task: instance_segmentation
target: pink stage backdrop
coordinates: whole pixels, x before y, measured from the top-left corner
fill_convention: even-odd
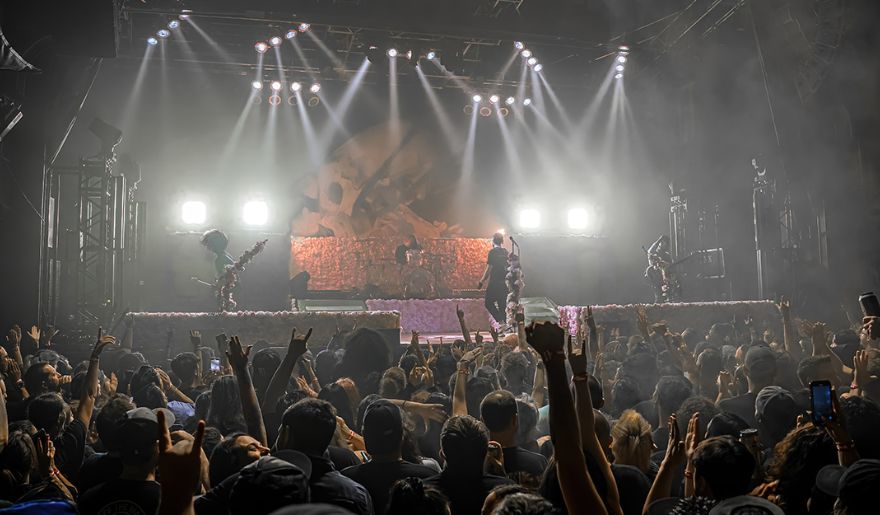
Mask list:
[[[394,300],[366,300],[368,310],[385,312],[396,311],[400,313],[400,327],[404,336],[413,330],[426,334],[459,334],[461,330],[456,311],[456,305],[465,312],[465,320],[470,331],[478,331],[487,332],[490,328],[490,315],[484,305],[484,299],[478,299]]]
[[[379,286],[383,292],[396,294],[401,292],[409,274],[413,272],[415,265],[398,265],[395,261],[395,250],[402,241],[386,238],[322,237],[295,238],[291,239],[291,256],[289,269],[291,277],[302,271],[308,271],[311,277],[308,287],[313,290],[342,290],[361,289],[370,284]],[[421,270],[438,279],[438,285],[447,291],[475,289],[485,267],[487,254],[491,247],[491,241],[486,239],[461,238],[420,239],[424,257]]]

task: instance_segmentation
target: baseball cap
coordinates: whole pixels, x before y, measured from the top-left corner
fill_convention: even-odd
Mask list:
[[[715,505],[708,514],[711,515],[784,515],[784,511],[780,507],[765,499],[758,497],[747,495],[743,495],[726,499]]]
[[[174,417],[169,410],[162,408],[153,410],[143,407],[138,407],[126,412],[126,417],[119,424],[119,432],[121,436],[123,451],[129,453],[133,456],[139,456],[148,452],[152,452],[151,445],[158,441],[158,433],[159,427],[156,412],[160,409],[165,412],[166,420],[169,425],[174,424]]]
[[[309,502],[309,478],[311,470],[309,465],[308,472],[287,460],[276,456],[265,456],[242,468],[234,482],[229,497],[229,505],[231,513],[267,514],[288,505]],[[308,461],[307,457],[295,451],[288,452],[301,455],[301,458],[287,455],[288,459],[299,462]]]
[[[776,358],[774,354],[769,348],[761,346],[749,348],[744,360],[746,369],[751,373],[765,374],[774,372],[776,368]]]
[[[848,513],[858,514],[867,513],[874,513],[876,509],[876,493],[880,483],[880,460],[872,459],[862,459],[847,468],[839,465],[828,465],[819,470],[816,480],[816,485],[819,490],[829,495],[838,497],[840,502],[848,509]]]
[[[755,404],[755,415],[756,419],[762,419],[768,407],[771,403],[786,403],[796,411],[798,410],[796,401],[791,393],[787,390],[778,386],[768,386],[759,391],[756,397]]]
[[[394,451],[400,444],[403,434],[403,424],[401,412],[397,406],[386,400],[380,399],[369,405],[365,412],[363,426],[364,438],[368,453],[377,454],[383,454]]]

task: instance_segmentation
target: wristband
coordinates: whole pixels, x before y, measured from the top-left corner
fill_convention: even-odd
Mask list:
[[[854,450],[856,447],[853,441],[851,441],[847,442],[835,443],[837,451],[839,452],[848,451]]]
[[[691,470],[687,470],[687,468],[684,472],[684,477],[689,478],[693,478],[694,476],[694,472]]]
[[[858,390],[859,388],[858,384],[854,382],[850,384],[850,390]]]

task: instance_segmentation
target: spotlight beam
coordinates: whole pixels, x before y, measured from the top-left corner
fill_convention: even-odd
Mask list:
[[[466,185],[470,184],[474,166],[474,151],[475,145],[478,110],[475,106],[472,112],[469,128],[462,160],[462,171],[460,181]]]
[[[141,93],[145,79],[149,60],[153,52],[154,46],[147,45],[132,89],[126,102],[121,120],[121,126],[124,133],[129,131],[132,118],[139,104]]]
[[[547,93],[562,119],[566,129],[569,133],[573,128],[573,123],[569,118],[562,103],[543,74],[533,72],[535,78],[536,76]]]
[[[507,126],[506,121],[502,115],[499,108],[495,107],[495,115],[502,135],[505,151],[509,164],[517,179],[521,179],[522,175],[521,160],[519,156],[512,136]]]
[[[336,109],[333,108],[323,95],[318,92],[322,102],[325,106],[334,122],[336,127],[340,128],[348,137],[348,132],[344,124],[344,118],[366,74],[370,64],[368,59],[364,58],[363,62],[354,76],[349,82],[343,95]],[[321,133],[318,140],[322,148],[329,144],[335,133],[335,128],[327,123]],[[312,35],[312,31],[306,34]]]
[[[449,148],[455,151],[460,145],[451,121],[424,73],[420,67],[416,67],[416,72],[423,87],[434,112],[437,117]]]
[[[223,48],[219,43],[208,35],[196,22],[192,17],[187,17],[184,21],[195,29],[199,34],[212,48],[220,57],[225,63],[233,63],[235,61]]]
[[[313,69],[309,63],[307,58],[300,45],[299,46],[298,38],[295,38],[288,40],[293,46],[297,54],[310,78],[314,81],[318,80],[315,74]]]
[[[389,58],[389,125],[391,140],[390,144],[395,148],[399,146],[400,142],[401,132],[397,77],[397,58]]]
[[[323,158],[323,151],[316,139],[316,134],[307,109],[304,104],[301,91],[296,91],[295,95],[297,99],[297,107],[303,127],[306,140],[313,166],[319,166]]]
[[[313,31],[306,31],[305,33],[324,53],[333,63],[334,67],[338,69],[342,69],[346,66],[333,51],[331,51],[321,39],[317,37]]]

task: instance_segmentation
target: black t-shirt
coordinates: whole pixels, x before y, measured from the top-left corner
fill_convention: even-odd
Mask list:
[[[548,464],[548,460],[543,455],[526,450],[520,447],[509,447],[503,449],[504,466],[507,473],[508,478],[518,483],[525,485],[538,485]]]
[[[379,514],[385,513],[389,499],[390,490],[393,484],[398,480],[410,477],[425,479],[436,475],[436,471],[428,467],[402,461],[394,462],[377,462],[373,461],[344,469],[342,474],[365,487],[369,493],[373,503],[374,513]]]
[[[84,492],[94,487],[118,477],[123,469],[122,459],[117,455],[105,453],[97,453],[85,459],[79,473],[78,479],[76,483],[77,488],[80,492]]]
[[[154,481],[146,481],[115,479],[88,490],[79,497],[78,504],[79,512],[83,515],[114,515],[118,514],[131,515],[153,515],[157,513],[160,501],[160,484]]]
[[[80,420],[76,419],[69,424],[58,438],[54,440],[54,445],[56,450],[55,459],[56,465],[68,480],[76,482],[84,458],[86,434],[86,428]]]
[[[731,398],[722,400],[718,404],[719,409],[724,412],[731,413],[737,415],[749,424],[750,428],[757,428],[755,416],[755,407],[756,393],[747,393]]]
[[[490,266],[490,270],[489,283],[495,285],[504,284],[507,272],[508,251],[505,248],[496,246],[491,249],[488,254],[487,264]]]
[[[613,476],[620,494],[621,507],[624,515],[641,515],[645,501],[650,490],[651,484],[646,475],[635,467],[624,465],[619,465],[611,464]]]
[[[355,453],[348,449],[334,446],[329,446],[327,450],[330,460],[336,470],[343,470],[350,467],[362,464]]]
[[[451,472],[447,469],[440,474],[425,480],[425,484],[438,489],[450,500],[451,515],[480,515],[486,497],[492,489],[498,486],[512,483],[509,479],[492,475],[471,476],[458,474]]]

